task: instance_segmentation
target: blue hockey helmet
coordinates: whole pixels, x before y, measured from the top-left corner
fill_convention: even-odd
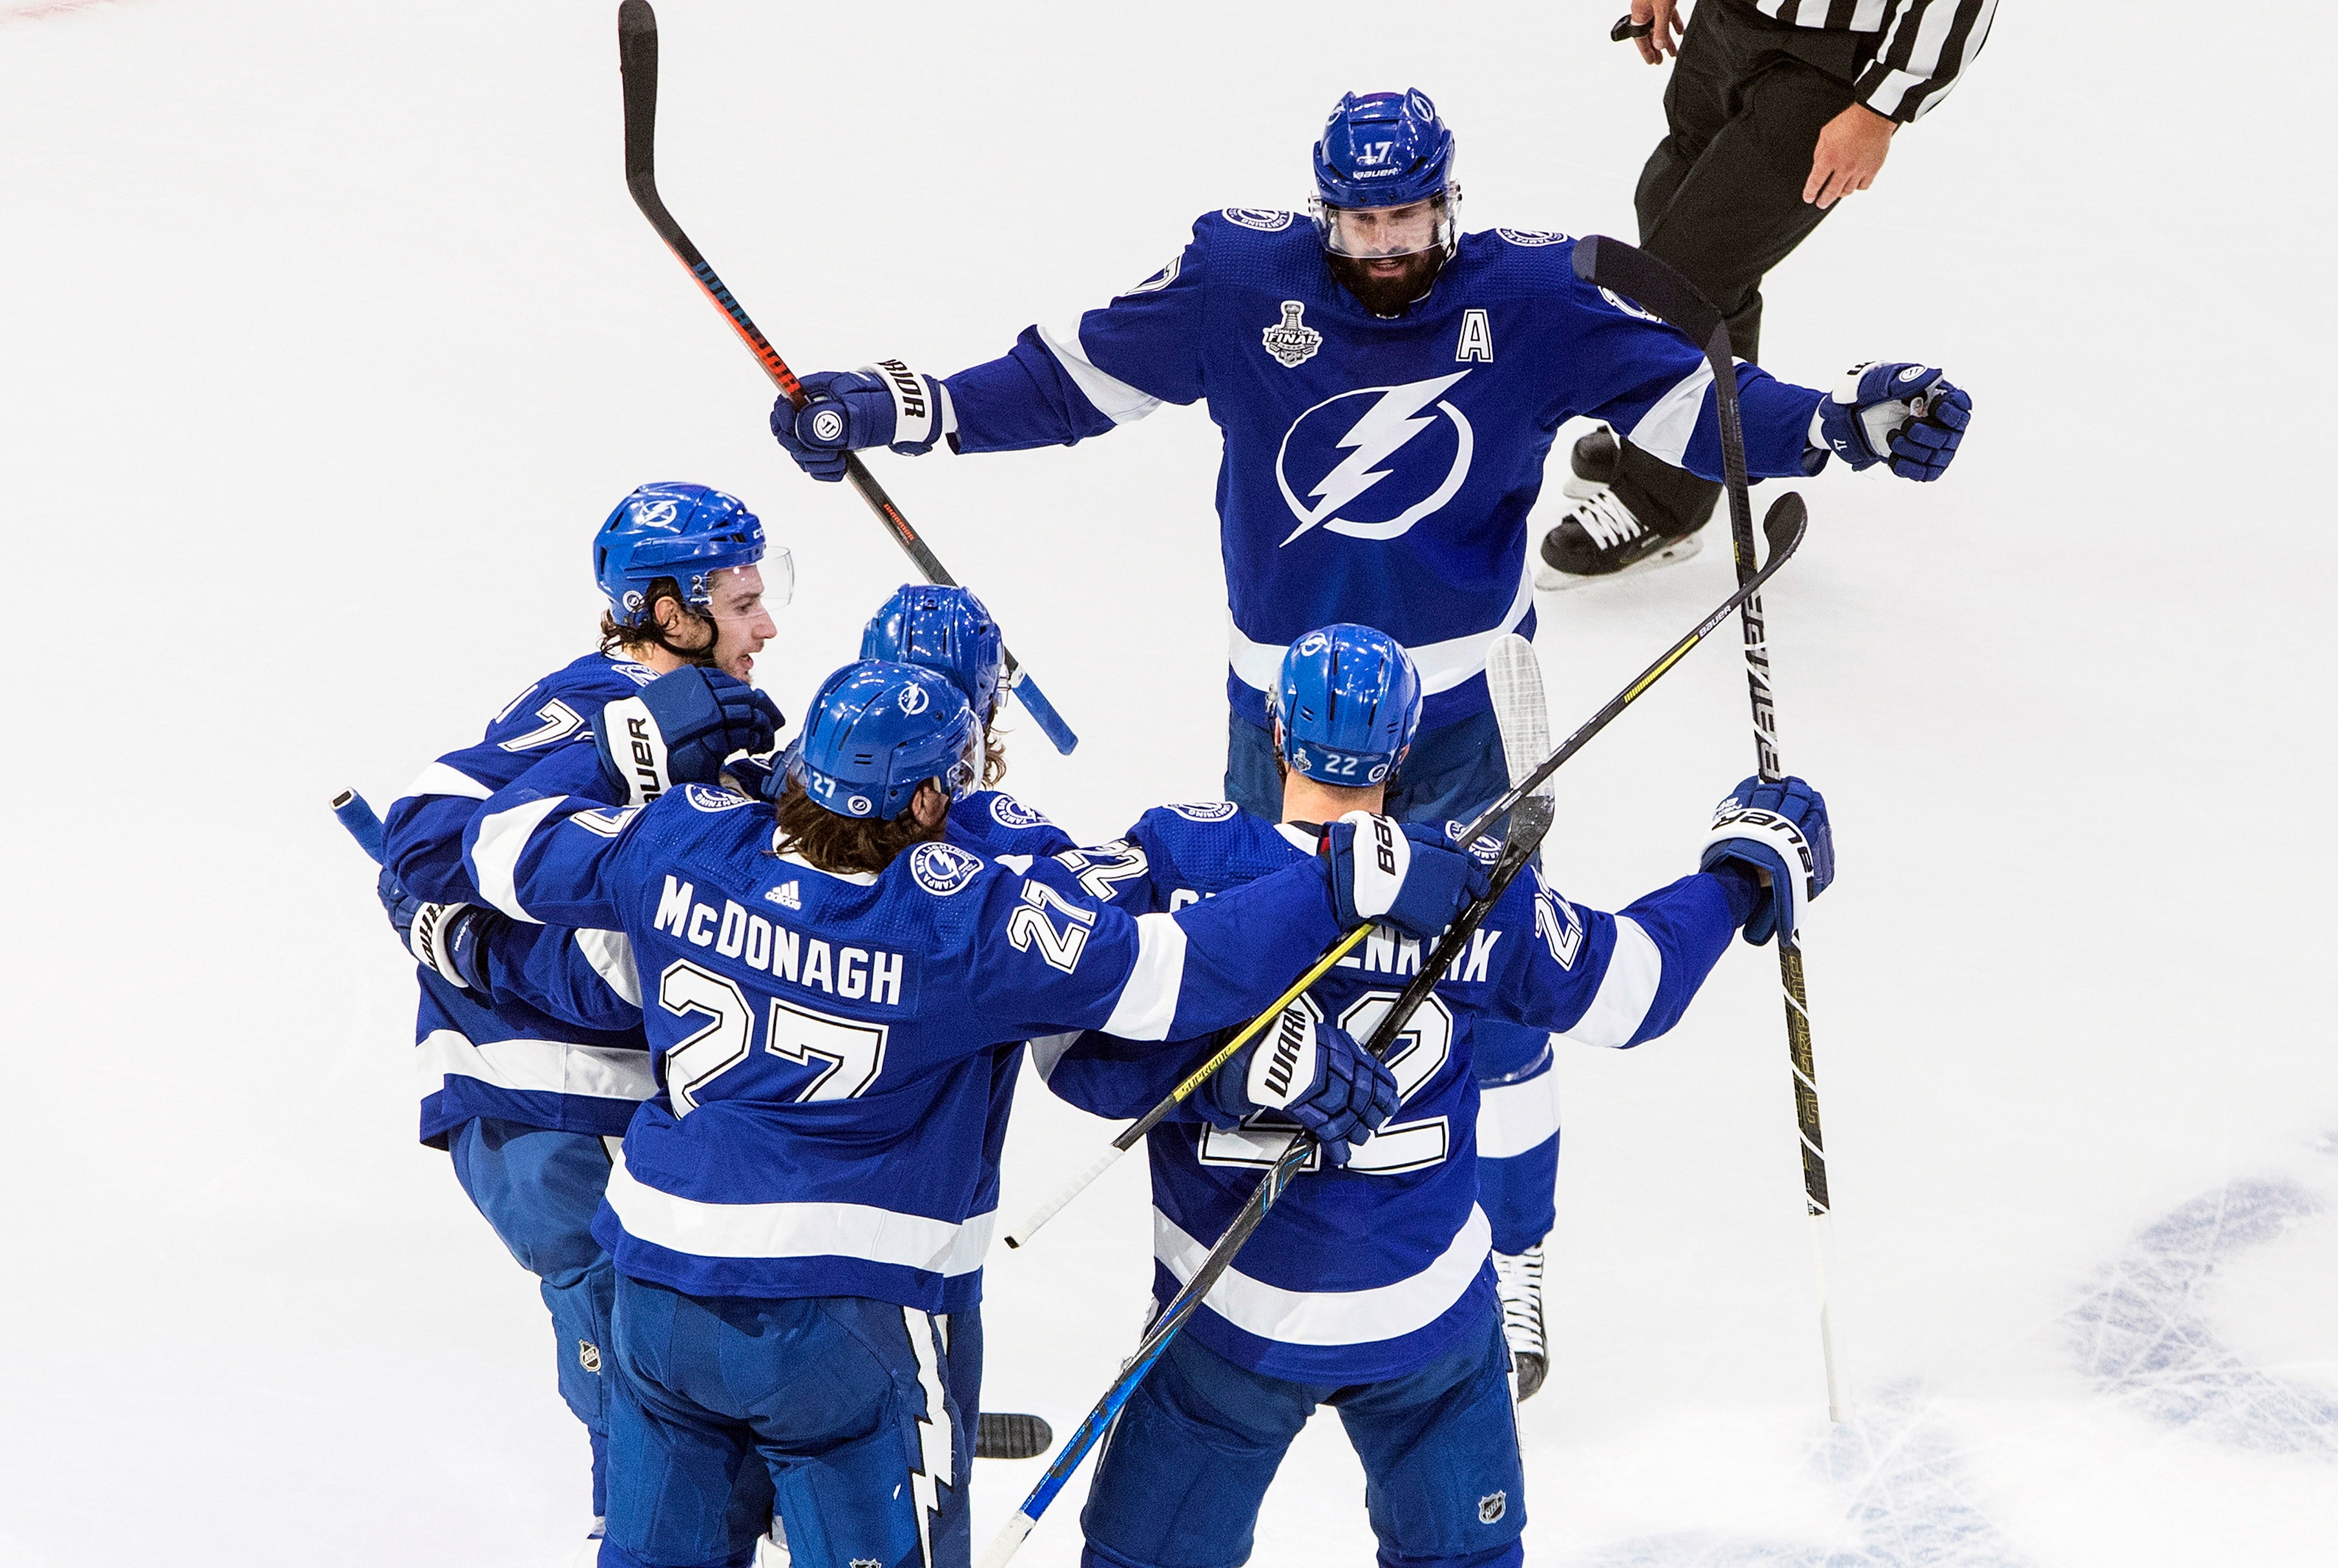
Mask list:
[[[918,787],[928,779],[938,779],[945,793],[955,796],[975,775],[980,729],[963,694],[946,675],[920,666],[882,660],[863,660],[837,670],[823,681],[813,698],[791,769],[814,802],[841,817],[892,820],[907,809]]]
[[[896,661],[936,670],[947,675],[965,695],[978,721],[987,725],[998,702],[1004,670],[1004,645],[997,624],[978,598],[965,587],[906,583],[886,602],[866,625],[860,651],[861,659]]]
[[[718,571],[758,564],[766,556],[765,534],[760,521],[737,497],[702,485],[662,481],[639,487],[620,503],[602,525],[594,542],[594,572],[615,622],[622,626],[640,625],[649,613],[648,591],[656,578],[673,577],[686,605],[703,612],[711,603],[712,576]],[[766,602],[784,604],[792,593],[792,564],[782,549],[774,564],[786,565],[785,582],[766,584]]]
[[[1291,769],[1318,782],[1340,787],[1366,788],[1387,783],[1416,731],[1424,701],[1418,671],[1403,647],[1381,632],[1359,624],[1339,623],[1306,633],[1286,650],[1278,677],[1273,712],[1281,726],[1280,752]]]
[[[1336,254],[1392,257],[1437,248],[1450,255],[1455,242],[1455,209],[1461,192],[1451,179],[1455,141],[1428,96],[1417,89],[1344,95],[1332,111],[1313,150],[1313,166],[1317,194],[1310,207],[1326,247]],[[1391,244],[1390,235],[1377,235],[1369,243],[1343,230],[1338,216],[1341,212],[1400,207],[1423,202],[1432,204],[1418,233]]]

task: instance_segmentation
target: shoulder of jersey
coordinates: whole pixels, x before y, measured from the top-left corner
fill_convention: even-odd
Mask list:
[[[1559,231],[1500,228],[1465,233],[1461,242],[1461,256],[1491,277],[1518,288],[1572,294],[1578,285],[1573,271],[1574,237]]]
[[[1298,246],[1312,252],[1318,245],[1313,225],[1303,212],[1260,208],[1229,207],[1204,213],[1194,224],[1194,240],[1209,250],[1269,250]]]

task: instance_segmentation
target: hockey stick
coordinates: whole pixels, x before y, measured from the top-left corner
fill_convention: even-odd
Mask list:
[[[1735,569],[1741,588],[1757,587],[1750,495],[1734,356],[1725,322],[1718,309],[1684,277],[1658,258],[1607,237],[1593,236],[1578,240],[1572,262],[1578,278],[1625,295],[1667,321],[1698,345],[1713,372]],[[1827,1258],[1832,1250],[1831,1199],[1822,1132],[1802,952],[1794,935],[1782,930],[1777,938],[1779,966],[1802,1150],[1802,1165],[1820,1300],[1820,1328],[1831,1421],[1845,1420],[1850,1395],[1835,1345],[1827,1291]],[[1740,608],[1759,778],[1773,783],[1785,776],[1777,744],[1764,618],[1758,593],[1745,593]]]
[[[666,209],[654,182],[654,129],[658,81],[658,38],[656,18],[648,0],[621,0],[618,21],[624,110],[625,172],[628,188],[643,214],[708,297],[722,312],[780,393],[800,408],[807,398],[797,377]],[[856,455],[847,454],[846,476],[928,583],[945,586],[959,585]],[[1068,754],[1076,747],[1077,738],[1009,651],[1004,652],[1007,684],[1059,752]]]
[[[978,1568],[1004,1568],[1086,1455],[1105,1435],[1136,1388],[1196,1310],[1295,1176],[1307,1167],[1316,1146],[1311,1135],[1300,1131],[1293,1137],[1193,1276],[1157,1317],[1141,1344],[982,1557]],[[1455,920],[1365,1041],[1366,1050],[1383,1057],[1404,1032],[1412,1014],[1467,948],[1469,939],[1538,845],[1550,824],[1552,807],[1547,798],[1536,797],[1515,807],[1509,838],[1491,871],[1489,892],[1475,901]]]
[[[384,828],[378,817],[362,796],[353,789],[342,789],[329,802],[332,812],[368,857],[378,866],[384,858]]]
[[[1541,788],[1551,776],[1753,594],[1798,549],[1805,529],[1805,513],[1799,495],[1788,494],[1771,507],[1763,524],[1771,547],[1769,561],[1750,583],[1744,583],[1489,807],[1464,832],[1462,843],[1469,844]],[[1346,934],[1271,1006],[1203,1061],[1160,1102],[1115,1137],[1106,1150],[1006,1238],[1010,1248],[1017,1248],[1128,1151],[1304,991],[1365,938],[1372,927],[1361,925]]]

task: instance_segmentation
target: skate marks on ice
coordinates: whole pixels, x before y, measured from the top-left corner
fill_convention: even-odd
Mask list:
[[[2266,1245],[2326,1208],[2324,1198],[2297,1181],[2262,1177],[2238,1179],[2179,1206],[2145,1228],[2099,1272],[2095,1289],[2063,1319],[2082,1373],[2097,1388],[2152,1418],[2229,1446],[2254,1452],[2338,1459],[2338,1397],[2250,1365],[2220,1339],[2210,1322],[2205,1299],[2221,1267],[2241,1253]],[[2322,1152],[2338,1156],[2338,1138],[2324,1138]]]
[[[1853,1419],[1834,1429],[1814,1455],[1824,1475],[1846,1496],[1841,1521],[1830,1544],[1792,1543],[1685,1534],[1645,1537],[1601,1551],[1584,1560],[1593,1568],[2029,1568],[1966,1490],[1960,1451],[1940,1404],[1923,1399],[1913,1382],[1890,1387],[1863,1402]]]

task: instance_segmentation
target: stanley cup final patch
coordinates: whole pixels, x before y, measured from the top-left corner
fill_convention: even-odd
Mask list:
[[[1305,325],[1302,319],[1304,302],[1295,300],[1285,300],[1281,303],[1282,317],[1280,321],[1264,328],[1262,336],[1263,346],[1271,356],[1287,368],[1294,368],[1319,352],[1323,339],[1320,331]]]

